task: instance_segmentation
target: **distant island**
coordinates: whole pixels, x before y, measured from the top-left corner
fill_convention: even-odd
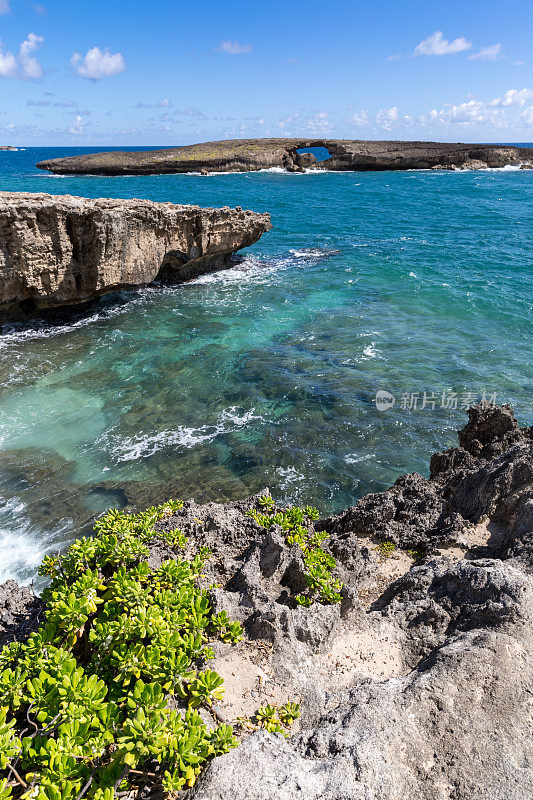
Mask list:
[[[308,169],[323,169],[339,171],[367,171],[421,169],[476,169],[533,164],[533,149],[504,145],[421,142],[343,140],[337,139],[271,138],[267,139],[247,139],[219,141],[158,150],[129,152],[115,151],[46,160],[38,163],[37,167],[59,174],[98,174],[103,175],[176,173],[197,172],[205,174],[212,172],[254,171],[272,168],[283,168],[290,172],[302,172]],[[326,148],[331,156],[319,162],[313,153],[300,151],[316,147]]]
[[[7,145],[3,146],[0,146],[0,151],[17,151],[19,148],[12,146]]]

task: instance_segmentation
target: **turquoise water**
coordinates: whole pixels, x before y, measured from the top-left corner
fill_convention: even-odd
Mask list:
[[[91,196],[132,197],[215,206],[234,205],[271,213],[274,227],[235,267],[177,287],[143,289],[101,299],[84,318],[57,328],[42,322],[26,328],[5,326],[0,340],[0,499],[0,576],[31,580],[44,551],[62,546],[108,506],[144,506],[168,497],[229,500],[269,487],[278,497],[313,502],[324,512],[339,510],[366,493],[387,487],[399,474],[415,470],[427,474],[430,453],[455,443],[455,430],[465,422],[461,401],[495,393],[497,401],[512,403],[521,422],[531,422],[531,322],[533,255],[533,173],[520,171],[283,174],[274,172],[203,177],[188,175],[111,178],[52,176],[34,169],[36,161],[75,150],[30,150],[0,153],[0,189]],[[373,399],[380,388],[397,397],[393,409],[379,412]],[[458,408],[441,408],[442,393],[457,392]],[[418,394],[417,408],[402,407],[403,393]],[[423,391],[435,393],[436,402],[421,409]]]

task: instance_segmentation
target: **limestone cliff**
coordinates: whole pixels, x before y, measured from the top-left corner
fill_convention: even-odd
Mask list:
[[[179,282],[225,265],[232,253],[255,243],[271,226],[269,215],[225,207],[218,209],[141,200],[97,199],[39,194],[0,192],[0,307],[24,302],[43,309],[86,302],[101,294],[126,287],[140,286],[160,277]]]
[[[42,161],[36,166],[60,174],[88,173],[108,175],[178,173],[196,171],[208,172],[251,171],[279,166],[290,171],[302,171],[306,168],[325,169],[339,171],[354,170],[369,171],[410,169],[503,167],[533,160],[533,149],[510,146],[454,143],[379,141],[292,138],[288,139],[259,139],[218,141],[153,151],[123,152],[117,151],[76,156]],[[310,147],[327,147],[332,157],[316,165],[316,159],[309,153],[299,154],[297,150]]]

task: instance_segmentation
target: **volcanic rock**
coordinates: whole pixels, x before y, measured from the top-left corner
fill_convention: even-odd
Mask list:
[[[36,165],[40,168],[59,174],[95,174],[110,175],[197,172],[206,168],[209,172],[250,171],[279,167],[292,171],[300,171],[305,168],[336,170],[386,170],[429,169],[438,165],[439,169],[460,168],[501,167],[507,165],[518,165],[525,159],[531,159],[531,149],[505,145],[425,142],[371,141],[354,140],[293,138],[289,139],[249,139],[217,141],[155,151],[124,152],[116,151],[45,160]],[[329,158],[317,163],[309,158],[309,153],[298,154],[297,150],[312,147],[326,147],[331,154]]]

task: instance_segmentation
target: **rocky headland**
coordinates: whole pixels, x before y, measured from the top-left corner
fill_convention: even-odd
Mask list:
[[[291,172],[302,172],[309,168],[343,171],[368,171],[418,169],[473,169],[519,165],[523,162],[533,163],[533,149],[512,146],[454,143],[379,141],[292,138],[288,139],[251,139],[218,141],[159,150],[128,152],[114,151],[46,160],[38,163],[37,167],[59,174],[93,174],[108,175],[249,171],[273,168],[283,168]],[[312,147],[326,147],[331,157],[318,163],[313,153],[297,153],[298,150]]]
[[[155,280],[181,282],[228,265],[234,253],[255,243],[271,226],[269,215],[225,207],[217,209],[133,199],[92,199],[63,195],[0,192],[0,308],[20,304],[25,308],[48,309],[85,303],[104,293],[147,284]]]
[[[432,800],[519,800],[533,796],[532,698],[533,694],[533,428],[520,428],[510,408],[481,405],[469,409],[469,422],[459,435],[459,445],[431,457],[429,479],[416,474],[403,476],[386,492],[366,496],[348,510],[309,525],[309,533],[325,532],[324,549],[336,559],[335,575],[343,584],[340,603],[299,606],[294,600],[305,585],[305,565],[302,549],[287,543],[286,532],[276,524],[266,527],[248,514],[263,509],[258,497],[227,505],[188,502],[156,523],[156,535],[149,545],[148,564],[152,570],[177,556],[167,536],[178,529],[188,536],[190,551],[209,545],[213,556],[206,566],[212,608],[241,622],[246,636],[236,645],[217,643],[212,667],[226,680],[225,699],[204,714],[232,724],[242,741],[236,749],[213,760],[191,789],[179,794],[195,800]],[[43,603],[11,580],[0,588],[0,640],[24,639],[43,617]],[[302,715],[292,738],[242,728],[242,723],[260,704],[285,702],[288,697],[301,699]],[[124,797],[156,796],[141,788]]]

